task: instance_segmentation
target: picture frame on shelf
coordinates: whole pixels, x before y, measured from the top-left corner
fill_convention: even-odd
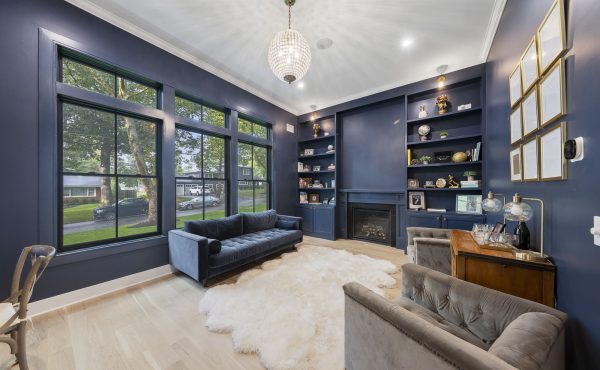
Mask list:
[[[560,59],[549,69],[547,74],[540,80],[539,89],[539,98],[540,104],[539,108],[540,112],[540,122],[542,127],[547,126],[562,116],[566,114],[566,97],[564,60]]]
[[[482,214],[482,195],[456,195],[456,213],[471,214]]]
[[[534,182],[539,181],[539,163],[538,138],[537,136],[522,144],[522,155],[523,181],[528,182]]]
[[[537,88],[534,88],[524,97],[521,106],[522,114],[523,138],[537,131],[539,128],[538,99]]]
[[[509,95],[511,107],[515,107],[522,97],[523,93],[522,76],[521,71],[521,67],[520,63],[519,63],[509,77]]]
[[[318,172],[321,171],[321,167],[320,165],[316,165],[312,167],[312,171],[314,172]]]
[[[537,81],[539,77],[539,73],[538,56],[537,47],[536,36],[534,36],[528,45],[520,60],[521,68],[523,89],[523,93],[527,92],[534,86]]]
[[[320,204],[320,195],[318,194],[309,194],[309,203],[312,204]]]
[[[522,157],[521,146],[519,146],[510,151],[510,162],[511,182],[522,182],[523,178],[522,163]]]
[[[408,182],[407,187],[410,188],[419,188],[419,186],[420,184],[418,179],[408,179]]]
[[[523,136],[522,114],[522,110],[519,104],[510,115],[510,132],[511,144],[514,144],[520,141]]]
[[[409,209],[415,210],[426,209],[425,193],[423,192],[408,192]]]
[[[307,204],[308,202],[308,196],[306,192],[300,192],[299,195],[299,203],[302,204]]]
[[[540,136],[540,177],[541,181],[552,181],[567,180],[567,162],[563,154],[564,152],[564,144],[566,140],[566,122],[562,122]]]
[[[314,149],[310,148],[305,148],[303,154],[304,152],[304,156],[310,156],[314,155]]]
[[[555,0],[552,4],[548,12],[538,28],[537,33],[539,55],[539,67],[542,74],[559,58],[566,49],[567,45],[566,30],[565,5],[564,0]]]

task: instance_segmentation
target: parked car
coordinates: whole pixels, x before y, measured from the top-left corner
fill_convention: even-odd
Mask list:
[[[178,209],[183,210],[189,210],[198,208],[202,208],[203,204],[203,197],[196,197],[190,200],[178,203]],[[207,206],[212,207],[216,206],[221,204],[221,200],[213,196],[207,195],[204,197]]]
[[[204,189],[200,188],[196,188],[192,189],[189,190],[191,196],[200,196],[204,194],[208,195],[212,194],[212,189],[208,188],[205,187]]]
[[[140,215],[146,215],[148,212],[148,201],[142,198],[127,198],[129,199],[124,199],[118,202],[118,210],[119,218]],[[98,207],[93,210],[94,220],[99,221],[114,220],[117,214],[117,210],[114,203],[113,205]]]

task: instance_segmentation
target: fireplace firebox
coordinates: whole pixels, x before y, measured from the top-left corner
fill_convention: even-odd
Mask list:
[[[396,214],[394,205],[376,204],[369,204],[351,203],[349,209],[349,225],[350,237],[354,239],[378,243],[391,246],[395,246],[395,234]]]

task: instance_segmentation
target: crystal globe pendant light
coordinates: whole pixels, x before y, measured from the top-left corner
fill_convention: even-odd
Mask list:
[[[306,40],[298,31],[291,29],[291,7],[295,4],[295,0],[283,0],[288,7],[288,29],[278,33],[272,41],[269,48],[268,57],[270,67],[275,75],[281,80],[290,83],[302,79],[310,67],[311,57],[311,53],[310,48]]]

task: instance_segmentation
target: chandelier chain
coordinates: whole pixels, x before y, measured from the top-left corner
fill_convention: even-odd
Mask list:
[[[289,5],[288,8],[288,29],[291,29],[291,5]]]

